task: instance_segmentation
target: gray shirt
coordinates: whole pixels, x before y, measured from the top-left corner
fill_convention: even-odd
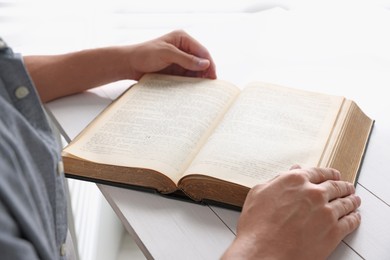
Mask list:
[[[24,66],[21,56],[13,53],[11,49],[0,38],[0,259],[65,259],[65,250],[64,246],[67,233],[67,221],[66,200],[64,188],[64,181],[63,166],[59,152],[61,147],[56,140],[33,84]]]

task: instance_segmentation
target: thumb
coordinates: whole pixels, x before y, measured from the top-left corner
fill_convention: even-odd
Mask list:
[[[192,54],[187,53],[173,46],[172,46],[170,54],[168,54],[168,58],[170,63],[174,63],[184,68],[185,69],[193,71],[200,71],[205,70],[209,67],[211,63],[210,60],[192,55]]]

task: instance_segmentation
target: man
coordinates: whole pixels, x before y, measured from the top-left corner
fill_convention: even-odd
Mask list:
[[[175,31],[157,39],[137,45],[111,47],[88,50],[60,55],[19,57],[4,42],[0,40],[0,184],[0,259],[68,259],[65,248],[67,241],[66,200],[63,186],[64,178],[60,150],[41,104],[48,101],[122,79],[138,80],[144,73],[155,72],[200,77],[216,78],[215,65],[208,51],[194,39],[182,31]],[[298,165],[265,184],[255,186],[248,194],[237,228],[237,237],[221,258],[228,259],[317,259],[326,258],[344,237],[357,228],[360,222],[360,217],[356,210],[360,205],[360,199],[356,194],[352,184],[340,180],[340,174],[337,170],[317,168],[301,169]]]

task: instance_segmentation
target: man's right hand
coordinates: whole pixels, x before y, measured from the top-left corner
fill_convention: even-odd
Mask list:
[[[360,214],[356,211],[362,202],[356,194],[354,186],[350,183],[340,180],[340,174],[337,170],[328,168],[312,168],[302,169],[298,167],[294,167],[289,171],[281,174],[267,183],[258,185],[252,188],[248,194],[240,217],[237,229],[237,237],[225,253],[222,259],[324,259],[330,255],[344,237],[356,229],[360,223]]]

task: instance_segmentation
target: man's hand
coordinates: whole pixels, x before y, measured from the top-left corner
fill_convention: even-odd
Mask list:
[[[207,49],[189,35],[183,31],[174,31],[156,39],[130,47],[134,48],[129,56],[129,68],[130,74],[129,78],[138,80],[140,78],[146,73],[156,72],[166,74],[208,78],[215,79],[216,75],[215,65]]]
[[[139,80],[146,73],[163,73],[167,74],[209,78],[213,79],[216,78],[215,65],[210,55],[206,49],[194,39],[186,33],[182,31],[175,31],[158,38],[141,44],[122,46],[116,46],[92,49],[58,55],[38,55],[24,57],[25,64],[33,80],[43,102],[47,102],[57,98],[81,92],[91,88],[120,80],[127,79]]]
[[[289,172],[283,173],[269,182],[253,187],[248,194],[237,228],[237,237],[224,255],[224,259],[326,259],[344,237],[356,229],[360,223],[360,216],[356,209],[360,206],[361,200],[355,193],[355,188],[351,183],[340,181],[340,173],[334,169],[326,168],[314,168],[302,169],[294,166]]]

